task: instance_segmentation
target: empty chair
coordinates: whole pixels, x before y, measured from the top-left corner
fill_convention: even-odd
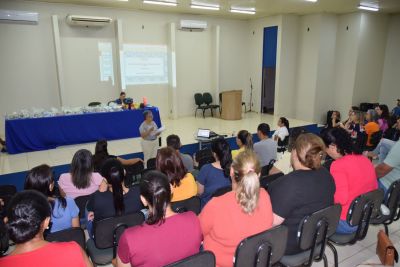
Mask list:
[[[234,265],[236,267],[246,266],[263,267],[268,267],[279,261],[284,254],[286,246],[288,231],[286,226],[281,225],[268,230],[246,238],[240,242],[236,250],[234,260],[235,258]]]
[[[204,251],[199,253],[181,260],[177,262],[164,266],[166,267],[215,267],[216,262],[215,257],[215,255],[210,251]]]
[[[361,195],[355,199],[353,201],[351,205],[347,214],[347,221],[350,226],[355,226],[357,227],[355,232],[351,234],[334,234],[329,238],[328,245],[331,249],[334,255],[334,259],[335,267],[339,266],[338,265],[338,254],[333,244],[342,245],[350,245],[354,244],[358,241],[363,240],[367,234],[371,220],[377,217],[379,213],[380,206],[383,200],[383,191],[380,189],[369,192]]]
[[[91,102],[87,105],[90,107],[94,107],[102,105],[101,104],[101,102]]]
[[[116,253],[119,239],[123,232],[126,228],[142,224],[144,221],[144,216],[141,212],[137,213],[103,219],[99,221],[94,221],[93,228],[94,238],[87,241],[87,251],[94,264],[103,265],[108,264],[116,257]]]
[[[73,227],[75,228],[71,228],[59,231],[52,233],[50,233],[45,236],[45,240],[51,242],[67,242],[74,241],[79,244],[82,248],[84,251],[86,247],[86,245],[85,234],[83,229],[79,227]]]
[[[400,216],[400,182],[399,180],[392,183],[388,190],[387,196],[385,202],[384,200],[384,204],[388,207],[390,211],[390,215],[385,215],[381,214],[376,218],[371,220],[372,225],[373,224],[383,224],[385,229],[386,234],[389,235],[388,226],[393,222],[399,220]]]
[[[197,116],[197,112],[198,110],[202,110],[203,114],[203,118],[205,118],[205,110],[209,109],[211,108],[205,105],[204,104],[203,95],[200,93],[196,93],[194,96],[196,107],[197,105],[195,112],[195,117]]]
[[[146,169],[151,170],[155,170],[156,168],[156,158],[150,158],[149,160],[148,158],[146,165]]]
[[[172,202],[171,201],[171,206],[174,211],[180,213],[188,211],[192,211],[193,212],[197,215],[199,214],[201,209],[200,198],[196,196],[195,196],[188,199],[180,201]]]
[[[125,165],[124,167],[126,171],[125,181],[125,185],[126,187],[130,187],[135,184],[139,183],[142,173],[144,170],[144,166],[143,162],[140,161],[132,165]]]
[[[212,104],[213,101],[212,96],[210,93],[206,92],[204,93],[203,94],[203,100],[206,106],[210,109],[212,117],[213,117],[213,110],[215,109],[219,109],[220,107],[220,105]]]
[[[299,247],[304,251],[297,254],[284,256],[283,256],[279,262],[287,266],[311,266],[314,261],[324,261],[324,266],[327,267],[328,265],[327,259],[325,253],[325,248],[329,237],[335,233],[340,217],[341,209],[341,205],[334,205],[315,212],[310,215],[305,217],[300,223],[297,236]]]

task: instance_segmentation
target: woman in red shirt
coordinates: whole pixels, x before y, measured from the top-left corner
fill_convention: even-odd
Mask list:
[[[222,196],[212,198],[204,208],[200,215],[200,222],[204,237],[204,250],[210,250],[215,254],[217,266],[232,266],[234,258],[234,253],[240,241],[247,237],[268,229],[272,226],[273,217],[272,208],[269,195],[265,190],[260,188],[259,178],[260,174],[260,168],[259,161],[254,152],[246,150],[238,154],[231,167],[232,191]]]
[[[15,195],[9,203],[7,211],[7,222],[9,235],[12,241],[16,243],[15,249],[7,256],[0,259],[0,266],[4,267],[13,266],[45,267],[49,266],[74,267],[72,266],[83,267],[92,265],[85,253],[76,242],[64,242],[50,243],[44,240],[43,233],[49,226],[51,214],[51,207],[45,196],[38,192],[33,190],[26,190]]]
[[[330,167],[330,171],[334,179],[336,187],[336,191],[334,197],[334,201],[342,206],[342,210],[338,227],[336,231],[339,233],[347,234],[355,232],[356,228],[349,225],[346,220],[347,213],[352,202],[356,197],[364,193],[377,189],[378,187],[377,179],[374,167],[368,158],[361,155],[361,149],[358,145],[353,143],[349,134],[343,128],[335,128],[324,132],[322,137],[327,147],[326,152],[334,161]]]

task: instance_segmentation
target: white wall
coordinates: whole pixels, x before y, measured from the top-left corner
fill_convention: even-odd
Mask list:
[[[388,31],[388,35],[385,53],[384,65],[382,78],[382,82],[380,87],[379,102],[387,104],[392,109],[396,104],[396,99],[400,98],[400,54],[399,50],[400,46],[400,15],[395,15],[390,17]]]

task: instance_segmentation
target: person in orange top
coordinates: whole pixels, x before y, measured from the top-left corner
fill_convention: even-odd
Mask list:
[[[372,109],[371,109],[367,111],[366,116],[367,123],[366,124],[364,127],[364,129],[367,135],[367,147],[372,147],[373,145],[371,142],[371,138],[374,133],[379,131],[380,129],[379,125],[377,122],[377,121],[379,117],[376,111]]]
[[[188,172],[184,166],[181,158],[177,151],[170,147],[164,147],[159,150],[157,154],[156,161],[156,169],[160,171],[166,175],[169,179],[170,183],[172,186],[172,197],[171,202],[181,201],[192,197],[197,195],[197,185],[194,178],[192,174]]]
[[[247,237],[264,231],[272,227],[273,219],[272,208],[269,195],[264,189],[260,188],[259,178],[260,174],[260,167],[259,162],[255,153],[251,151],[246,150],[237,155],[231,167],[230,173],[232,182],[232,191],[221,196],[212,198],[203,209],[199,217],[204,239],[204,249],[212,251],[216,257],[216,265],[219,267],[232,266],[234,259],[234,253],[240,241]]]

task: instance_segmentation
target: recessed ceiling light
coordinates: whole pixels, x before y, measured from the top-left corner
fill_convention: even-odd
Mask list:
[[[192,8],[200,9],[215,10],[219,10],[220,8],[219,4],[203,3],[204,2],[193,1],[190,6]]]
[[[377,7],[362,5],[360,4],[358,7],[358,9],[366,10],[371,11],[379,11],[379,8]]]
[[[146,4],[162,5],[167,6],[177,6],[177,3],[175,2],[166,1],[158,0],[143,0],[143,3]]]
[[[255,8],[251,8],[235,7],[231,7],[230,10],[230,12],[235,13],[249,14],[254,15],[256,12]]]

